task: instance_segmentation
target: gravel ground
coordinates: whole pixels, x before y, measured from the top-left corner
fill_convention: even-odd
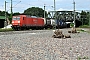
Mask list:
[[[54,30],[32,30],[34,31],[30,30],[32,31],[20,31],[4,32],[0,32],[0,60],[90,60],[90,45],[89,47],[90,43],[90,33],[84,32],[76,33],[74,34],[69,34],[70,35],[71,35],[71,38],[62,39],[56,38],[52,38],[53,33],[54,35]],[[63,34],[67,34],[69,33],[66,32],[70,29],[61,29],[63,32]]]

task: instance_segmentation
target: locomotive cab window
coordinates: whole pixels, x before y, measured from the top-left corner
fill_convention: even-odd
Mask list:
[[[16,20],[15,16],[13,19],[14,20]]]
[[[20,20],[20,17],[13,17],[13,20]]]
[[[17,17],[17,20],[20,20],[20,17]]]

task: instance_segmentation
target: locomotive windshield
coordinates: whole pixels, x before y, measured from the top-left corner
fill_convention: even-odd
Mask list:
[[[13,17],[13,20],[20,20],[20,17]]]

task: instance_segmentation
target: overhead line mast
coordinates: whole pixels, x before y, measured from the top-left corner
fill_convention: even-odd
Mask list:
[[[45,3],[44,5],[44,18],[46,18],[46,17],[45,14],[46,16],[45,11]]]
[[[73,9],[74,15],[74,29],[76,25],[75,22],[75,1],[73,0],[73,7],[74,11]]]
[[[7,20],[6,9],[6,4],[7,2],[5,0],[5,19],[4,26],[5,28],[7,24]]]
[[[54,1],[54,12],[56,10],[55,1],[55,0]]]
[[[11,1],[11,19],[13,14],[12,9],[12,0]]]

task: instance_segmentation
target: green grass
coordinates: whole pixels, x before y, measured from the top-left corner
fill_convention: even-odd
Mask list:
[[[86,57],[81,58],[84,59],[89,59],[89,58],[85,56]]]
[[[84,25],[80,26],[80,28],[90,28],[90,26],[88,25]]]
[[[1,32],[13,31],[13,29],[11,28],[7,28],[5,29],[0,29],[0,33]]]
[[[72,48],[69,49],[72,50]]]
[[[87,32],[90,33],[90,31]]]
[[[82,32],[86,32],[86,31],[81,29],[80,31]]]
[[[79,28],[90,28],[90,26],[88,25],[81,25],[83,26],[79,26]],[[82,29],[77,29],[79,30],[77,31],[86,32],[90,33],[90,31],[86,31]]]
[[[78,56],[77,60],[81,60],[83,58],[79,57]]]
[[[85,30],[79,28],[75,30],[82,32],[87,32]]]
[[[77,60],[86,59],[90,59],[88,57],[84,56],[85,57],[80,58],[82,57],[78,57]]]

